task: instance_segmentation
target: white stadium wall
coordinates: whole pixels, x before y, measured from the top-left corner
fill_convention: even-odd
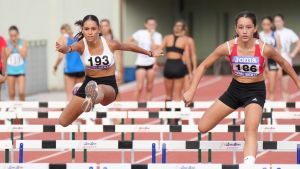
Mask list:
[[[64,23],[68,23],[72,25],[77,20],[82,19],[86,14],[95,14],[99,19],[104,18],[110,19],[116,37],[120,36],[119,8],[120,0],[41,0],[0,0],[0,34],[6,38],[8,38],[8,28],[12,25],[17,25],[20,31],[20,37],[29,40],[40,40],[42,39],[47,40],[47,61],[47,70],[46,74],[48,82],[48,89],[50,90],[63,88],[63,64],[61,64],[59,70],[54,77],[52,73],[52,68],[58,53],[55,52],[55,43],[60,34],[59,33],[60,26]],[[79,29],[74,27],[73,26],[75,34]]]

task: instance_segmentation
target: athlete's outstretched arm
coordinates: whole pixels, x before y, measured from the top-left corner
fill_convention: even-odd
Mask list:
[[[291,77],[298,88],[300,89],[300,81],[299,81],[296,73],[292,66],[277,52],[274,48],[268,45],[267,44],[264,51],[264,55],[267,56],[268,56],[277,62],[287,74]]]
[[[81,41],[75,43],[70,46],[68,46],[65,44],[61,44],[60,42],[56,42],[56,50],[61,53],[65,54],[73,51],[77,51],[81,56],[83,53],[84,49],[83,45],[84,46],[82,39]]]
[[[110,43],[113,48],[113,50],[117,50],[128,51],[144,54],[152,57],[159,57],[163,51],[159,50],[148,51],[144,49],[139,47],[136,45],[128,43],[122,43],[112,40],[111,39]]]
[[[190,87],[184,94],[184,97],[183,97],[186,104],[187,105],[191,103],[193,99],[199,83],[205,73],[209,67],[210,67],[220,58],[224,56],[228,55],[228,51],[226,43],[224,43],[218,47],[202,62],[197,68],[193,77],[191,86]]]

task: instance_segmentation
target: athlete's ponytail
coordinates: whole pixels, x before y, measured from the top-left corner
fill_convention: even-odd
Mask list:
[[[259,39],[260,39],[259,36],[259,34],[257,30],[253,35],[254,38]]]
[[[83,39],[84,37],[82,31],[80,31],[80,32],[76,34],[74,38],[76,42],[77,40],[77,42]],[[83,20],[79,20],[74,23],[75,25],[80,27],[81,30],[83,26]]]

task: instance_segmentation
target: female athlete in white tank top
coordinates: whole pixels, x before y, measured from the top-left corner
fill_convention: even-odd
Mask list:
[[[107,105],[114,101],[118,93],[118,89],[115,77],[115,70],[113,52],[116,50],[131,51],[144,54],[152,57],[159,57],[163,51],[147,51],[135,45],[129,44],[123,44],[113,40],[109,40],[99,35],[100,33],[100,25],[97,17],[93,15],[87,15],[82,21],[78,22],[82,28],[82,32],[78,33],[78,42],[70,46],[61,45],[57,42],[56,48],[59,52],[64,53],[75,51],[79,52],[82,55],[81,58],[85,66],[85,79],[82,85],[70,102],[63,111],[59,119],[59,123],[63,126],[67,126],[73,122],[81,113],[90,111],[94,105],[99,103],[103,105]]]

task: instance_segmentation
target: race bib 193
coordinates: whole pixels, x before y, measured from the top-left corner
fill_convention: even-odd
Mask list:
[[[108,57],[107,55],[104,55],[100,56],[92,56],[86,59],[86,66],[91,69],[105,69],[111,66],[112,62],[113,62],[111,57]]]
[[[259,75],[259,71],[260,61],[259,57],[249,56],[234,56],[232,60],[233,73],[234,71],[235,75],[242,76],[257,76]]]

